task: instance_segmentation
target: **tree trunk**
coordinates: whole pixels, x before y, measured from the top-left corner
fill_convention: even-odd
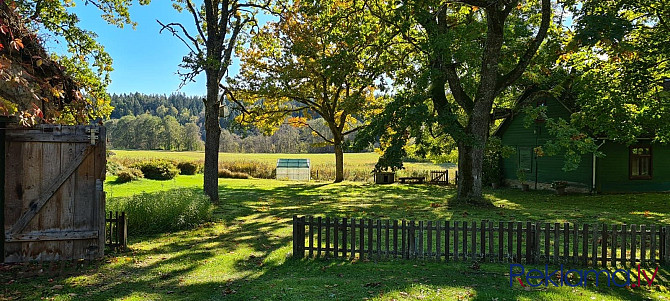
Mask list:
[[[204,184],[204,191],[210,198],[211,202],[218,203],[219,199],[218,186],[218,173],[219,143],[221,131],[219,121],[219,95],[218,76],[213,72],[207,72],[207,97],[205,103],[205,129],[206,133],[205,142]]]
[[[335,150],[336,168],[336,174],[335,183],[343,182],[344,178],[343,167],[343,153],[342,142],[337,140],[334,146]]]

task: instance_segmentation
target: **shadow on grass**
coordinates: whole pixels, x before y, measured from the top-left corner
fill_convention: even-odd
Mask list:
[[[293,215],[316,215],[336,217],[442,220],[538,220],[557,221],[565,218],[576,221],[601,220],[597,213],[606,209],[614,216],[623,216],[610,222],[638,222],[646,219],[659,222],[667,218],[668,208],[660,208],[654,204],[661,196],[640,197],[633,207],[624,205],[631,198],[609,199],[605,196],[572,196],[557,198],[548,193],[524,193],[507,189],[486,192],[498,207],[484,209],[465,206],[449,207],[447,200],[454,195],[454,189],[427,185],[385,186],[361,184],[302,184],[288,183],[268,187],[261,181],[232,181],[225,181],[220,191],[222,202],[217,206],[213,221],[192,230],[130,238],[132,251],[112,256],[87,268],[67,270],[59,276],[45,275],[25,279],[16,273],[0,270],[0,283],[6,284],[0,292],[0,300],[16,296],[28,299],[50,298],[103,300],[108,299],[167,299],[200,300],[220,299],[243,300],[257,299],[266,300],[358,300],[366,298],[389,299],[461,299],[465,300],[520,299],[598,299],[607,298],[627,300],[655,297],[661,288],[648,289],[593,288],[572,290],[568,288],[542,288],[527,290],[517,286],[509,288],[508,264],[482,264],[480,269],[472,269],[470,263],[453,263],[422,261],[390,261],[370,262],[331,260],[286,260],[291,244],[291,219]],[[643,216],[629,213],[637,209],[636,205],[646,206],[659,215]],[[668,267],[659,272],[659,283],[668,287]]]

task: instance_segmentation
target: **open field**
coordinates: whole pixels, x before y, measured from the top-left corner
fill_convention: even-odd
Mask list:
[[[220,153],[220,162],[258,162],[274,167],[278,158],[305,158],[310,159],[313,170],[318,170],[329,174],[334,172],[335,164],[335,158],[334,154],[327,153],[311,154],[276,154],[254,153]],[[182,161],[204,161],[204,152],[185,152],[163,151],[118,150],[117,150],[111,150],[116,154],[110,158],[119,162],[130,161],[134,161],[157,158]],[[363,174],[371,178],[371,172],[377,162],[379,155],[375,153],[344,153],[344,164],[345,174],[354,174],[358,175]],[[440,164],[413,162],[406,162],[404,170],[399,171],[398,175],[411,175],[419,173],[424,173],[431,170],[437,170],[450,169],[453,178],[453,172],[456,168],[455,164]]]
[[[219,184],[222,203],[217,206],[213,221],[196,229],[158,235],[131,237],[130,251],[108,257],[105,261],[66,268],[60,275],[39,274],[33,279],[20,276],[32,267],[19,267],[0,272],[0,300],[20,296],[28,299],[51,298],[57,300],[299,300],[619,300],[670,300],[668,267],[661,267],[654,287],[629,289],[612,287],[543,287],[524,289],[518,285],[509,288],[509,264],[482,264],[480,269],[473,269],[470,262],[449,263],[417,260],[372,262],[353,260],[288,260],[291,247],[291,217],[295,214],[309,214],[339,217],[440,220],[541,220],[551,222],[565,222],[670,224],[670,208],[667,194],[655,194],[557,197],[547,192],[524,193],[513,189],[489,190],[484,193],[495,203],[496,208],[474,208],[448,205],[448,198],[456,193],[452,188],[423,185],[392,185],[384,186],[347,182],[338,184],[293,182],[255,179],[247,180],[221,179]],[[125,184],[114,184],[112,176],[107,181],[108,203],[113,204],[117,198],[143,192],[150,194],[178,187],[185,189],[198,189],[203,176],[178,176],[175,180],[163,182],[148,180]]]

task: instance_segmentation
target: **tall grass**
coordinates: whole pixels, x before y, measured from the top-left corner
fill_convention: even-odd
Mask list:
[[[132,234],[138,234],[161,233],[186,229],[196,226],[211,219],[213,207],[208,198],[200,189],[182,188],[172,190],[149,193],[143,193],[127,197],[110,198],[107,202],[107,211],[125,211],[128,217],[128,231]]]

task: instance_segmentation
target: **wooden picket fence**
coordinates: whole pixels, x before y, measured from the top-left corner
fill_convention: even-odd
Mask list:
[[[445,170],[439,171],[431,170],[430,172],[429,183],[433,184],[444,185],[448,185],[450,184],[449,179],[449,170]]]
[[[113,212],[110,211],[108,216],[106,216],[105,221],[105,246],[111,249],[116,250],[124,250],[127,246],[127,217],[124,211],[119,214],[119,211]]]
[[[350,218],[308,217],[293,216],[293,256],[297,258],[356,258],[374,260],[391,258],[445,260],[474,260],[486,262],[543,263],[559,264],[566,263],[588,266],[626,265],[670,263],[670,227],[654,225],[599,225],[562,223],[521,222],[501,222],[485,221],[477,222],[445,221],[367,220]]]

